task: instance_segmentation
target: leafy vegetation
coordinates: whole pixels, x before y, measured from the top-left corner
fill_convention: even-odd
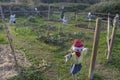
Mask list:
[[[23,69],[21,73],[22,73],[22,77],[25,77],[21,80],[49,80],[44,77],[43,76],[39,69],[38,70],[34,70],[34,72],[32,68],[30,69],[26,69],[28,70]],[[20,76],[16,76],[14,77],[7,80],[17,80],[21,79]]]
[[[0,34],[0,44],[7,44],[8,43],[7,39],[6,39],[4,34]]]
[[[120,1],[105,1],[107,2],[102,2],[94,5],[90,5],[92,6],[86,9],[88,11],[94,12],[105,13],[117,14],[120,14]]]
[[[46,22],[43,20],[41,20],[37,19],[39,17],[36,17],[36,21],[37,22],[31,22],[29,25],[29,20],[23,20],[26,18],[20,18],[18,19],[18,23],[15,25],[11,27],[11,31],[14,36],[14,39],[16,44],[16,48],[24,51],[27,57],[32,64],[33,65],[32,67],[40,66],[39,65],[43,59],[48,62],[46,63],[51,66],[46,69],[45,70],[45,71],[41,69],[34,73],[34,69],[33,71],[24,72],[26,73],[24,74],[26,79],[30,80],[36,76],[35,79],[39,77],[37,76],[40,75],[44,75],[46,78],[54,80],[58,79],[61,80],[68,80],[72,79],[71,75],[69,73],[69,69],[71,62],[68,62],[66,65],[64,62],[64,56],[66,52],[70,47],[74,39],[76,38],[80,39],[84,42],[85,46],[90,48],[88,55],[85,56],[83,64],[83,68],[81,72],[77,75],[79,75],[78,78],[80,80],[86,79],[88,74],[89,68],[90,54],[92,50],[93,36],[94,32],[93,30],[89,30],[82,28],[71,26],[73,25],[62,26],[61,23],[57,22],[58,23],[52,22]],[[119,72],[119,68],[112,65],[114,65],[119,66],[115,63],[114,62],[114,56],[116,60],[118,60],[114,55],[113,60],[113,62],[112,63],[108,63],[106,60],[106,55],[104,55],[104,47],[106,47],[106,39],[105,41],[106,32],[104,31],[102,31],[99,45],[99,49],[98,54],[96,66],[98,64],[102,65],[107,69],[111,69],[111,68],[116,71],[117,69]],[[102,73],[102,70],[98,70],[101,68],[99,68],[95,71],[94,80],[109,79],[107,74],[107,76]],[[84,24],[88,24],[88,23],[85,18],[82,21],[83,18],[77,20],[80,21],[80,23]],[[28,25],[20,26],[16,26],[17,24],[21,24],[22,23],[21,21],[25,22]],[[115,54],[116,52],[116,51],[116,50],[118,47],[113,49],[113,53],[115,49]],[[93,20],[92,25],[95,25],[94,21]],[[42,76],[38,78],[40,79],[41,80],[41,77],[43,80]],[[119,31],[116,33],[119,34]],[[46,40],[48,40],[47,44],[46,41]],[[69,78],[65,77],[68,76]],[[118,72],[117,72],[118,74],[120,73]],[[105,22],[104,25],[106,24]],[[119,37],[118,34],[117,36]],[[40,70],[40,74],[39,73]],[[41,24],[38,24],[39,23]],[[115,44],[116,46],[116,43]],[[110,67],[111,66],[113,67]],[[114,75],[115,77],[115,74]]]
[[[4,34],[4,30],[3,25],[0,25],[0,44],[7,44],[8,43],[7,39]]]

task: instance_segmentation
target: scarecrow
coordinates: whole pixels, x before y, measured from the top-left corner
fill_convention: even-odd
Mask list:
[[[39,13],[38,8],[36,6],[34,9],[36,12],[37,13]]]
[[[63,20],[63,25],[65,26],[67,22],[67,18],[64,16],[62,20]]]
[[[61,10],[60,15],[61,19],[63,19],[64,15],[64,7],[63,5],[61,9],[60,12]]]
[[[10,16],[10,23],[16,23],[15,18],[15,16],[17,15],[13,14],[11,15]]]
[[[92,15],[90,11],[88,14],[88,20],[91,21],[93,16]]]
[[[39,11],[38,10],[35,6],[35,11]]]
[[[90,28],[92,17],[93,19],[93,14],[92,16],[91,12],[89,12],[87,17],[88,17],[89,22],[88,27],[89,28]]]
[[[82,51],[84,50],[84,45],[83,44],[80,40],[76,39],[75,39],[71,48],[69,52],[68,50],[66,57],[65,55],[66,61],[67,63],[71,58],[73,61],[73,62],[70,68],[70,73],[74,76],[80,71],[82,67],[81,63],[82,61],[83,55]]]

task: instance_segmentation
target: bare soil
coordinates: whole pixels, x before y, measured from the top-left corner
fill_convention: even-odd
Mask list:
[[[88,29],[95,30],[95,26],[91,26],[86,24],[76,24],[75,27],[83,28]],[[107,27],[103,26],[102,26],[99,28],[103,31],[107,29]]]
[[[6,80],[6,79],[14,76],[18,74],[17,73],[15,70],[15,63],[14,58],[11,52],[10,46],[8,45],[0,45],[0,80]],[[26,66],[27,66],[31,65],[28,63],[24,54],[24,52],[17,50],[15,50],[16,57],[18,62],[18,64]]]

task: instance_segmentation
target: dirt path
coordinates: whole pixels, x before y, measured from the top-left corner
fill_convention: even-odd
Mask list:
[[[15,70],[15,66],[14,68],[15,64],[14,59],[12,53],[11,55],[11,50],[9,46],[10,45],[0,45],[0,80],[6,80],[6,79],[14,76],[18,74],[17,73]],[[19,64],[24,65],[25,67],[26,63],[28,66],[24,53],[21,51],[15,50],[16,56]]]
[[[6,45],[0,45],[0,74],[1,72],[0,76],[0,80],[4,80],[6,78],[11,77],[15,75],[16,75],[16,73],[14,69],[13,70],[14,65],[14,61],[13,57],[10,52],[11,52],[10,48]]]
[[[95,26],[89,26],[89,28],[87,24],[76,24],[75,27],[83,28],[86,29],[95,30]],[[105,26],[101,26],[101,28],[99,28],[103,31],[107,29],[106,28]]]

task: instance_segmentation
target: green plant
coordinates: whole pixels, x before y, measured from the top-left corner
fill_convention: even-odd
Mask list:
[[[18,35],[18,34],[23,36],[24,35],[25,36],[32,35],[31,29],[28,27],[22,27],[24,28],[19,27],[21,28],[16,28],[15,31],[16,34]]]
[[[105,13],[118,14],[120,14],[120,10],[119,12],[120,6],[120,1],[108,1],[110,2],[105,1],[107,2],[103,2],[93,5],[90,6],[92,7],[87,8],[86,11],[94,12]]]
[[[30,16],[26,19],[30,22],[36,22],[36,18],[34,16]]]
[[[21,77],[23,80],[49,80],[43,76],[41,71],[40,70],[36,70],[35,68],[35,70],[31,69],[27,69],[27,70],[23,68],[20,70],[22,70],[21,75],[23,76],[16,76],[6,80],[20,80]]]
[[[0,24],[0,31],[4,29],[2,24],[1,26]]]
[[[6,37],[2,34],[0,34],[0,44],[7,44],[8,43],[7,38],[4,38]]]
[[[46,80],[46,78],[53,80],[59,79],[60,80],[68,80],[72,79],[72,78],[69,72],[69,69],[71,65],[71,61],[67,63],[65,63],[65,59],[64,57],[66,53],[66,51],[68,51],[72,44],[74,39],[76,38],[81,40],[84,42],[84,46],[89,48],[89,52],[85,57],[83,60],[82,64],[83,66],[82,70],[77,74],[79,75],[78,78],[80,80],[86,80],[86,79],[88,75],[90,60],[93,44],[94,30],[82,28],[80,27],[75,27],[72,25],[61,26],[61,23],[53,22],[48,23],[43,20],[46,18],[44,18],[40,21],[40,25],[39,23],[39,19],[36,23],[38,24],[33,24],[32,27],[29,25],[31,27],[17,27],[16,29],[15,33],[19,33],[16,35],[14,35],[14,43],[16,43],[20,46],[17,46],[18,49],[24,50],[28,60],[32,63],[32,67],[38,66],[39,63],[42,62],[42,59],[51,64],[49,68],[43,70],[45,71],[41,72],[41,67],[39,71],[38,69],[35,70],[32,68],[24,70],[23,69],[23,74],[26,80],[37,79],[37,78],[41,80]],[[119,60],[119,42],[120,38],[119,33],[120,35],[120,30],[118,27],[118,29],[113,50],[112,52],[113,56],[113,61],[109,63],[106,62],[106,56],[103,51],[106,46],[106,31],[101,30],[99,45],[96,61],[96,66],[103,63],[107,65],[103,65],[104,67],[104,69],[100,67],[96,69],[95,70],[94,79],[97,80],[105,79],[105,80],[109,80],[111,79],[114,80],[113,76],[117,79],[119,80],[119,69],[120,65]],[[104,75],[105,73],[100,72],[102,71],[106,71],[109,69],[112,71],[110,72],[115,71],[115,74],[112,74],[112,76],[109,76],[109,74]],[[89,25],[88,24],[88,22],[83,19],[84,23],[81,24]],[[93,20],[92,25],[95,25],[95,23]],[[48,42],[46,45],[45,40],[49,41]],[[81,17],[78,17],[79,20],[82,16],[84,18],[83,14]],[[111,78],[109,79],[106,78],[109,77]],[[76,22],[80,22],[80,23],[82,22],[78,21]],[[14,29],[11,28],[13,31]],[[104,23],[104,24],[108,25],[105,23]],[[109,70],[108,73],[110,73]],[[72,19],[71,22],[73,21]],[[83,26],[85,25],[80,25]],[[36,39],[37,37],[37,41]],[[46,74],[47,72],[47,76]]]

